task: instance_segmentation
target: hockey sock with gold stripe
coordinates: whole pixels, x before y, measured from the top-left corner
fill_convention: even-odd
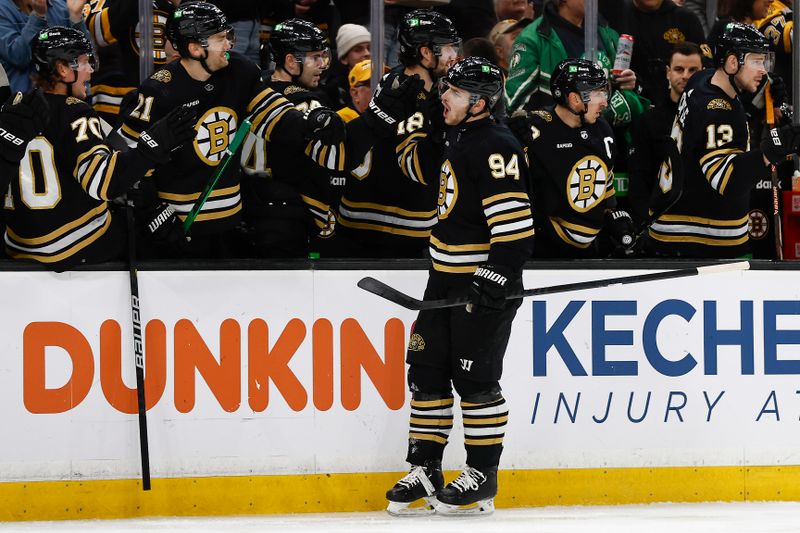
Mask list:
[[[464,429],[464,438],[468,465],[478,468],[498,465],[503,446],[502,444],[508,419],[508,408],[505,400],[499,392],[493,392],[489,394],[475,395],[462,399],[460,405],[462,410]]]
[[[411,412],[409,428],[409,443],[407,461],[415,465],[422,465],[425,461],[433,459],[441,460],[443,452],[453,425],[453,408],[454,400],[452,396],[444,397],[437,395],[414,393],[411,402]]]

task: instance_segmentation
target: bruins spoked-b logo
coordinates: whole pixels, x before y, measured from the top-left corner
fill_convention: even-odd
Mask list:
[[[198,157],[210,166],[217,166],[222,159],[226,149],[235,136],[237,125],[237,116],[234,111],[226,107],[214,107],[206,112],[198,122],[197,128],[197,134],[194,141],[194,147]]]
[[[566,183],[567,188],[566,193],[569,201],[574,210],[581,212],[588,211],[604,198],[609,177],[607,166],[602,160],[595,156],[586,156],[577,162],[572,168]]]
[[[439,190],[437,201],[437,206],[438,218],[443,219],[447,217],[454,206],[458,195],[458,188],[455,175],[448,159],[441,166]]]

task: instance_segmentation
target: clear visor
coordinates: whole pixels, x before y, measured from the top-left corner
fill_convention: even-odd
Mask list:
[[[463,52],[461,39],[452,43],[436,45],[433,48],[434,54],[441,58],[447,59],[459,57],[463,57]]]
[[[589,104],[607,103],[609,96],[609,92],[607,88],[601,88],[597,89],[594,89],[590,91],[582,93],[583,100]]]
[[[70,68],[74,70],[79,71],[96,70],[96,60],[93,54],[83,54],[69,64]]]
[[[213,35],[208,38],[206,47],[209,52],[221,52],[231,50],[235,44],[235,32],[233,28],[228,28],[228,29]]]
[[[324,70],[328,68],[330,64],[331,58],[330,50],[326,48],[326,49],[319,51],[309,52],[295,56],[295,59],[299,62],[303,62],[304,66],[311,68],[319,68]]]
[[[747,68],[761,70],[768,72],[772,72],[775,62],[775,57],[773,52],[769,52],[767,53],[749,53],[745,55],[744,63]]]
[[[452,104],[462,105],[467,108],[471,107],[471,93],[468,91],[451,85],[444,79],[439,79],[439,94],[442,96],[449,91],[448,98]]]

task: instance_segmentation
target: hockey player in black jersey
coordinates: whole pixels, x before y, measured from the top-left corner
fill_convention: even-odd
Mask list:
[[[600,248],[597,238],[606,223],[616,245],[625,246],[633,245],[633,227],[630,214],[617,208],[613,182],[614,140],[612,130],[601,114],[608,104],[609,83],[603,70],[590,61],[582,59],[565,59],[557,65],[550,80],[551,94],[556,102],[554,106],[524,114],[520,113],[512,119],[515,131],[526,146],[531,170],[531,197],[536,199],[536,257],[598,257]]]
[[[337,200],[335,190],[331,183],[331,171],[318,165],[304,154],[305,146],[276,137],[267,145],[263,140],[251,135],[243,151],[242,161],[247,178],[243,179],[244,195],[244,215],[255,254],[262,257],[307,257],[310,251],[318,251],[319,240],[327,239],[334,230],[335,220],[330,206]],[[271,35],[270,44],[276,67],[267,85],[276,92],[282,94],[298,111],[305,112],[328,105],[326,94],[319,90],[320,77],[330,65],[330,54],[326,35],[312,23],[301,19],[292,19],[276,24]]]
[[[110,211],[108,201],[123,194],[151,170],[169,161],[172,149],[193,137],[195,116],[190,108],[178,107],[144,131],[131,150],[121,153],[109,148],[96,114],[86,102],[86,87],[93,71],[92,46],[82,32],[70,28],[52,27],[41,31],[31,42],[35,85],[43,91],[47,104],[47,116],[38,135],[29,141],[19,165],[18,175],[12,178],[5,200],[6,233],[5,237],[6,252],[13,258],[34,260],[60,272],[82,263],[94,263],[119,257],[126,242],[124,227]]]
[[[92,106],[109,124],[116,125],[119,118],[120,110],[124,97],[135,90],[139,83],[139,65],[140,57],[138,0],[90,0],[87,21],[87,25],[98,47],[118,47],[121,66],[117,69],[109,69],[105,64],[100,76],[92,81]],[[166,37],[166,23],[180,0],[152,0],[153,27],[152,34],[153,66],[158,69],[174,59],[175,51]]]
[[[442,97],[445,123],[452,127],[439,178],[437,210],[438,221],[430,238],[431,269],[424,299],[448,298],[469,294],[472,303],[467,307],[420,311],[407,349],[408,383],[412,396],[407,460],[413,467],[387,494],[391,514],[410,514],[434,510],[442,514],[491,513],[497,489],[497,475],[508,412],[499,384],[504,354],[520,299],[506,300],[505,295],[521,289],[521,268],[532,251],[533,224],[527,187],[528,171],[522,147],[507,127],[495,123],[489,114],[502,94],[503,78],[500,68],[482,58],[474,57],[457,62],[448,72]],[[463,417],[466,467],[457,478],[444,487],[440,464],[453,422],[453,388],[458,393]],[[409,506],[422,498],[429,504],[425,507]]]
[[[334,112],[323,108],[312,109],[306,115],[293,108],[292,104],[261,81],[258,66],[231,52],[232,38],[226,17],[218,7],[206,2],[192,0],[175,10],[167,25],[167,36],[181,55],[181,60],[168,64],[142,83],[135,107],[127,112],[120,132],[131,143],[151,123],[183,103],[196,102],[199,116],[196,126],[197,134],[193,142],[185,145],[173,155],[172,161],[156,170],[154,177],[158,198],[169,203],[183,221],[222,159],[240,124],[250,115],[252,122],[251,132],[267,142],[279,136],[284,142],[305,146],[309,140],[316,140],[325,146],[340,146],[344,132],[343,124]],[[156,251],[158,256],[212,258],[243,255],[240,234],[235,228],[241,220],[241,165],[228,165],[191,227],[191,243],[181,251],[168,246]]]
[[[399,27],[400,60],[402,65],[385,76],[377,92],[382,92],[398,81],[410,82],[415,76],[425,85],[411,96],[411,111],[393,124],[387,135],[376,138],[373,147],[362,160],[354,161],[338,208],[336,243],[342,255],[353,257],[423,257],[428,244],[431,229],[436,222],[436,182],[444,148],[443,139],[444,127],[436,83],[456,60],[460,50],[460,41],[452,22],[445,16],[430,10],[415,10],[405,15]],[[348,136],[351,125],[368,117],[369,110],[348,125]]]
[[[800,127],[790,126],[774,129],[762,139],[759,149],[751,147],[747,119],[740,98],[743,93],[754,93],[767,73],[772,59],[767,39],[753,27],[744,23],[730,22],[726,26],[715,44],[716,69],[700,72],[693,76],[681,98],[671,136],[676,142],[683,165],[684,180],[674,178],[669,160],[662,166],[659,175],[659,187],[664,196],[680,196],[674,206],[651,226],[649,232],[653,253],[666,256],[732,258],[744,256],[749,253],[748,218],[750,193],[758,181],[769,178],[769,163],[782,163],[790,153],[796,153],[800,144]]]

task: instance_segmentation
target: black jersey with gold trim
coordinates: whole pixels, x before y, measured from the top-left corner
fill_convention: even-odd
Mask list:
[[[418,96],[420,100],[420,109],[399,123],[394,137],[375,139],[374,144],[360,163],[350,170],[338,210],[338,232],[343,240],[356,243],[375,257],[422,257],[428,244],[432,228],[437,222],[436,207],[438,170],[443,157],[444,143],[428,143],[434,130],[430,114],[439,111],[438,95],[421,91]],[[426,158],[421,159],[419,154],[424,151]]]
[[[121,154],[108,147],[98,117],[88,104],[76,98],[46,93],[49,109],[49,119],[43,131],[28,144],[17,176],[11,179],[4,203],[6,224],[5,240],[6,250],[11,257],[38,261],[60,271],[89,258],[96,261],[112,258],[124,243],[124,234],[115,233],[107,201],[124,193],[132,183],[147,171],[148,164],[135,152]]]
[[[134,0],[90,0],[88,7],[87,26],[98,46],[102,47],[117,44],[119,47],[122,65],[120,75],[92,85],[92,104],[96,111],[118,116],[124,96],[135,89],[139,84],[139,58],[140,54],[138,2]],[[167,63],[167,53],[166,24],[175,7],[169,0],[153,0],[153,63],[156,70]]]
[[[324,236],[329,236],[334,229],[334,216],[330,210],[330,206],[336,199],[334,190],[331,185],[331,171],[318,165],[305,155],[305,146],[291,142],[286,142],[279,138],[275,138],[267,144],[263,138],[252,135],[247,138],[242,154],[242,166],[247,174],[260,174],[289,186],[285,191],[291,190],[296,192],[296,200],[302,202],[312,222],[309,226]],[[317,108],[327,106],[327,101],[324,93],[308,90],[291,82],[279,81],[269,81],[266,86],[285,97],[297,111],[304,113]],[[259,201],[290,200],[286,198],[260,198]]]
[[[292,108],[291,103],[260,81],[260,71],[257,66],[232,52],[228,66],[216,72],[206,82],[192,79],[180,62],[174,62],[157,71],[141,85],[134,108],[126,110],[120,133],[131,145],[138,137],[139,133],[173,109],[183,104],[198,101],[197,134],[193,142],[185,144],[173,152],[171,162],[159,167],[154,175],[159,197],[171,204],[182,219],[186,216],[220,163],[241,122],[249,115],[253,115],[251,131],[268,142],[280,128],[287,127],[293,132],[302,131],[303,115]],[[241,165],[232,164],[227,167],[195,220],[192,230],[195,235],[218,234],[236,225],[241,217]]]
[[[683,164],[683,184],[674,182],[670,165],[661,165],[658,185],[664,193],[673,192],[672,188],[682,186],[682,195],[675,205],[651,226],[649,232],[655,251],[663,254],[693,257],[714,257],[727,258],[738,257],[748,253],[748,217],[750,194],[757,181],[770,177],[759,149],[751,150],[749,129],[744,108],[738,98],[730,96],[710,81],[715,70],[706,70],[693,76],[681,98],[671,135],[676,142]]]
[[[779,0],[775,0],[769,3],[767,14],[765,18],[754,21],[753,24],[766,36],[770,43],[770,47],[775,54],[776,62],[774,71],[786,82],[792,79],[792,51],[793,17],[792,9],[786,4]],[[790,90],[787,98],[791,101],[792,95]]]
[[[531,195],[536,203],[535,217],[538,240],[545,239],[553,246],[541,246],[545,250],[559,250],[575,253],[579,250],[591,249],[602,227],[606,209],[616,206],[613,173],[613,162],[616,155],[613,131],[604,119],[600,118],[593,124],[585,124],[578,128],[571,127],[564,123],[552,107],[531,112],[530,123],[533,141],[527,150],[531,175]]]
[[[515,270],[519,269],[532,252],[534,230],[528,189],[529,175],[523,149],[507,127],[494,123],[491,118],[466,123],[450,133],[439,179],[437,207],[438,222],[432,230],[429,249],[434,270],[447,273],[472,274],[481,263],[488,262]]]

